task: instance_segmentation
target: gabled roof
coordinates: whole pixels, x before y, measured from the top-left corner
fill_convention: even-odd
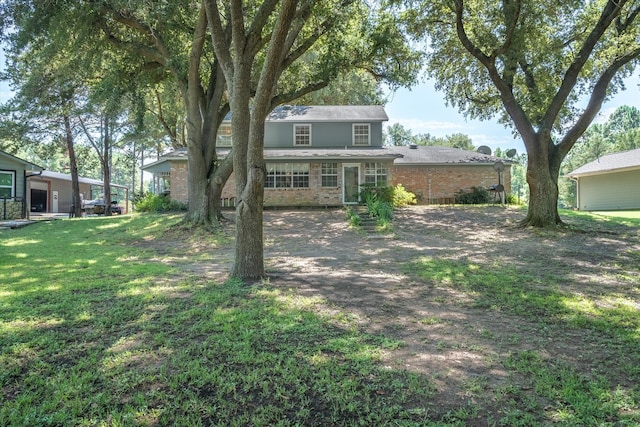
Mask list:
[[[593,161],[582,166],[567,175],[571,177],[576,177],[590,175],[601,174],[628,169],[640,168],[640,148],[638,149],[615,153],[605,155]]]
[[[373,105],[362,106],[358,105],[324,106],[293,106],[286,105],[276,107],[269,115],[266,120],[268,122],[322,122],[326,121],[337,122],[353,122],[361,121],[363,122],[388,121],[388,117],[383,106]]]
[[[494,164],[499,161],[505,164],[512,164],[512,161],[481,153],[443,146],[413,146],[414,148],[407,146],[394,146],[387,149],[403,156],[395,161],[394,164],[407,166],[412,165],[445,165],[458,164],[481,165]]]
[[[153,173],[166,172],[170,172],[170,161],[188,161],[188,155],[187,148],[180,148],[178,149],[163,155],[156,161],[142,166],[141,169],[148,172]]]
[[[12,155],[4,151],[0,150],[0,157],[4,157],[15,163],[17,163],[25,167],[25,169],[37,171],[41,171],[45,169],[44,168],[40,166],[22,159]]]

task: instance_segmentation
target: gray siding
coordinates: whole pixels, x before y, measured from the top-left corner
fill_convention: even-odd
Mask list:
[[[312,135],[311,148],[336,148],[353,147],[352,126],[355,123],[363,124],[366,123],[370,124],[371,147],[382,147],[382,122],[334,122],[330,123],[316,122],[307,122],[301,121],[296,124],[310,124]],[[265,148],[293,148],[294,128],[294,123],[281,123],[267,122],[265,126]]]
[[[32,180],[31,188],[43,189],[47,191],[47,212],[54,212],[53,194],[54,190],[58,192],[58,206],[57,213],[65,213],[70,212],[73,198],[72,193],[72,185],[71,181],[62,180],[53,178],[45,179],[41,177],[33,177]],[[80,193],[84,200],[91,200],[91,185],[87,183],[80,183]]]
[[[640,209],[640,170],[627,171],[588,176],[579,177],[578,195],[579,209],[588,211],[611,210]]]
[[[24,197],[24,183],[25,169],[23,165],[17,162],[12,161],[10,158],[5,158],[4,156],[0,156],[0,170],[4,170],[8,171],[15,172],[15,197]]]

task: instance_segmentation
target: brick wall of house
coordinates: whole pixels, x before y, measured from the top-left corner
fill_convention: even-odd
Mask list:
[[[264,202],[265,206],[331,206],[337,206],[341,205],[342,190],[341,185],[342,177],[340,172],[338,175],[338,187],[332,188],[321,188],[321,162],[311,162],[309,170],[309,188],[265,188],[264,197]],[[235,197],[235,184],[234,175],[232,174],[224,187],[222,195],[223,200],[223,204]]]
[[[416,194],[419,203],[423,204],[432,203],[453,203],[455,195],[460,189],[469,189],[474,186],[485,188],[498,183],[498,175],[491,165],[423,166],[402,166],[396,165],[388,167],[388,181],[390,185],[402,184],[406,189]],[[265,188],[265,206],[341,206],[342,192],[342,164],[339,163],[338,186],[334,188],[321,188],[321,162],[311,162],[310,167],[310,188]],[[187,162],[172,162],[171,169],[171,198],[187,203]],[[233,173],[225,185],[222,193],[223,203],[232,205],[235,197],[235,181]],[[506,165],[502,180],[507,194],[511,192],[510,166]],[[361,182],[364,182],[364,164],[361,164]]]
[[[415,193],[419,204],[438,203],[454,203],[455,193],[462,189],[469,189],[474,186],[488,189],[491,185],[498,184],[498,173],[493,169],[493,165],[481,165],[431,166],[411,166],[395,165],[392,169],[393,185],[401,184],[409,191]],[[508,195],[511,191],[510,166],[505,165],[505,170],[502,175],[503,184]]]
[[[172,199],[178,201],[185,203],[188,203],[188,166],[187,162],[171,162],[170,177],[171,186],[170,193]]]

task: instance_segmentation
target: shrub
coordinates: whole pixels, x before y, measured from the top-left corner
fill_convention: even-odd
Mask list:
[[[159,194],[146,193],[146,194],[139,196],[134,199],[134,209],[139,212],[165,212],[186,211],[187,208],[186,204],[170,199],[168,196]]]
[[[378,200],[386,202],[391,204],[393,196],[393,187],[380,186],[376,186],[371,184],[364,184],[360,193],[360,201],[366,205],[372,197]]]
[[[521,204],[518,199],[516,195],[511,193],[506,196],[506,203],[510,205],[516,205]]]
[[[482,204],[489,203],[490,199],[489,193],[486,189],[479,187],[474,186],[470,190],[466,190],[462,189],[455,193],[455,199],[456,203],[465,204]]]
[[[415,204],[417,203],[415,194],[406,190],[402,184],[397,184],[395,188],[393,188],[392,195],[392,201],[393,207],[399,208],[400,207],[405,207],[411,204]]]
[[[352,207],[348,206],[346,209],[348,223],[352,226],[357,226],[361,224],[361,219],[359,215],[357,213]]]
[[[416,195],[406,190],[402,184],[399,184],[394,187],[390,186],[374,186],[370,184],[364,184],[362,188],[360,195],[361,202],[367,205],[372,197],[379,201],[387,203],[395,208],[404,207],[410,204],[416,204]]]

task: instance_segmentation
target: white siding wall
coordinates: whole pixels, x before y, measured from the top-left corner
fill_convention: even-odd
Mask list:
[[[578,193],[579,209],[588,211],[609,210],[640,209],[640,170],[634,170],[630,171],[618,172],[599,175],[579,177]]]

